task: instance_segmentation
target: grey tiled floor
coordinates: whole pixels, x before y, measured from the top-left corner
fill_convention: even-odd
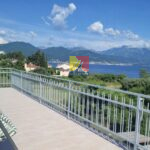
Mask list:
[[[9,118],[13,122],[17,129],[17,134],[13,138],[14,141],[19,149],[20,150],[118,150],[122,148],[120,148],[84,128],[77,124],[71,121],[57,113],[51,110],[28,97],[11,88],[0,88],[0,108]]]

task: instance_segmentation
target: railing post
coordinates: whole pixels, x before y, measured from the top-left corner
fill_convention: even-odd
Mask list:
[[[20,89],[21,87],[21,91],[23,91],[22,80],[22,70],[21,72],[21,85]]]
[[[10,76],[10,85],[12,88],[13,83],[12,85],[12,70],[11,68],[9,72]]]
[[[42,82],[41,84],[42,80],[41,75],[40,76],[40,102],[41,104],[42,94]]]
[[[68,116],[68,120],[70,117],[70,94],[71,84],[69,80],[69,89],[68,102],[68,111],[67,109]]]
[[[137,149],[139,142],[140,128],[140,124],[141,120],[140,122],[141,112],[141,110],[142,106],[141,108],[142,104],[142,99],[138,94],[137,100],[137,104],[136,117],[135,131],[135,139],[134,150],[138,150]]]

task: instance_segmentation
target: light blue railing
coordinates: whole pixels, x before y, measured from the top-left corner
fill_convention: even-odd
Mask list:
[[[27,94],[31,96],[41,103],[55,110],[76,122],[77,122],[96,133],[108,139],[112,142],[121,146],[125,149],[132,149],[136,150],[141,149],[147,150],[150,149],[149,144],[150,146],[150,96],[136,93],[103,87],[80,82],[77,82],[54,77],[50,76],[46,76],[34,73],[29,73],[13,69],[0,69],[0,87],[6,87],[10,86],[17,89],[22,92]]]

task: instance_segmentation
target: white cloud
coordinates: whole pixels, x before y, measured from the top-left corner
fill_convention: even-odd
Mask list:
[[[111,28],[107,28],[106,30],[105,28],[105,34],[111,35],[115,36],[120,35],[120,31],[116,29]]]
[[[31,38],[35,38],[37,35],[34,31],[30,31],[29,33],[31,37]]]
[[[113,27],[108,28],[105,28],[103,24],[99,21],[93,23],[88,27],[88,31],[100,34],[102,35],[111,36],[117,37],[124,38],[132,40],[136,40],[140,39],[139,35],[136,34],[129,30],[125,31],[121,31],[117,29],[111,28]]]
[[[42,19],[45,23],[45,24],[50,25],[50,21],[56,28],[62,28],[60,29],[65,28],[66,28],[67,24],[66,21],[69,16],[77,9],[76,5],[73,3],[69,3],[67,7],[63,7],[56,4],[54,4],[51,12],[49,16],[47,18],[46,16],[46,20],[43,16]]]
[[[107,50],[111,48],[118,47],[126,46],[133,47],[137,48],[142,47],[150,48],[150,40],[146,40],[142,39],[134,40],[119,38],[111,38],[109,39],[104,36],[103,37],[97,36],[90,34],[87,33],[87,34],[80,32],[73,32],[73,35],[67,36],[68,34],[59,35],[53,35],[51,39],[49,39],[49,43],[47,43],[47,45],[52,46],[57,46],[74,47],[84,47],[88,49],[92,49],[98,51]]]
[[[92,49],[98,51],[107,50],[111,48],[118,47],[126,46],[138,48],[140,47],[143,48],[150,48],[150,41],[138,40],[139,41],[125,40],[120,40],[122,41],[117,40],[113,40],[111,41],[103,39],[105,40],[98,40],[98,39],[91,41],[93,40],[87,39],[79,39],[81,40],[75,39],[69,39],[62,43],[65,43],[65,45],[68,45],[80,47],[84,47],[88,49]]]
[[[41,17],[41,18],[46,25],[50,26],[50,23],[43,17]]]
[[[129,31],[120,31],[116,29],[112,28],[106,28],[102,27],[103,29],[103,33],[97,32],[100,34],[91,34],[88,32],[82,32],[76,31],[74,32],[70,30],[65,30],[61,32],[57,30],[52,30],[40,28],[35,28],[38,26],[34,26],[36,27],[25,28],[27,32],[19,30],[15,30],[7,28],[4,28],[0,27],[0,30],[2,34],[6,33],[5,36],[0,35],[0,43],[4,43],[15,41],[21,41],[28,42],[36,46],[46,47],[53,46],[77,47],[84,47],[88,49],[91,49],[99,51],[106,50],[110,48],[116,47],[120,47],[124,45],[132,47],[145,47],[150,48],[150,40],[146,40],[141,38],[136,38],[139,36],[134,36],[132,35],[136,35],[133,32]],[[104,35],[108,35],[106,36],[100,36],[101,34]],[[34,36],[35,38],[36,36],[35,40],[32,40]],[[114,35],[117,38],[113,38]],[[38,31],[37,33],[34,31]],[[131,36],[132,37],[132,41],[131,38]],[[51,38],[49,37],[52,36]]]
[[[9,42],[7,41],[1,37],[0,38],[0,44],[4,44]]]
[[[106,35],[108,35],[115,36],[120,35],[120,31],[116,29],[110,28],[104,28],[103,22],[102,24],[100,21],[97,21],[93,23],[87,28],[88,30],[89,31],[95,33]]]
[[[30,42],[32,45],[33,39],[34,39],[36,38],[37,40],[37,35],[38,37],[37,33],[31,30],[30,32],[30,30],[27,32],[25,32],[14,30],[7,28],[1,28],[0,26],[0,43],[4,43],[16,41],[21,41]]]
[[[2,36],[6,34],[6,31],[4,30],[0,30],[0,35]]]
[[[103,33],[103,25],[100,21],[96,21],[98,22],[95,22],[88,27],[88,31],[96,33]]]
[[[139,39],[139,35],[136,34],[130,31],[123,31],[123,34],[129,39],[134,40],[138,40]]]

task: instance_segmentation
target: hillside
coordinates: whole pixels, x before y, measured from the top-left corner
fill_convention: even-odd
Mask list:
[[[133,48],[125,46],[117,48],[113,48],[105,51],[100,52],[101,55],[112,56],[112,57],[123,58],[122,61],[126,60],[126,61],[130,63],[141,64],[149,64],[150,62],[150,49],[146,48]]]
[[[9,42],[11,43],[4,44],[0,44],[0,51],[3,51],[7,53],[9,52],[20,51],[26,56],[28,56],[32,54],[38,50],[39,49],[34,46],[28,43],[22,42]]]

